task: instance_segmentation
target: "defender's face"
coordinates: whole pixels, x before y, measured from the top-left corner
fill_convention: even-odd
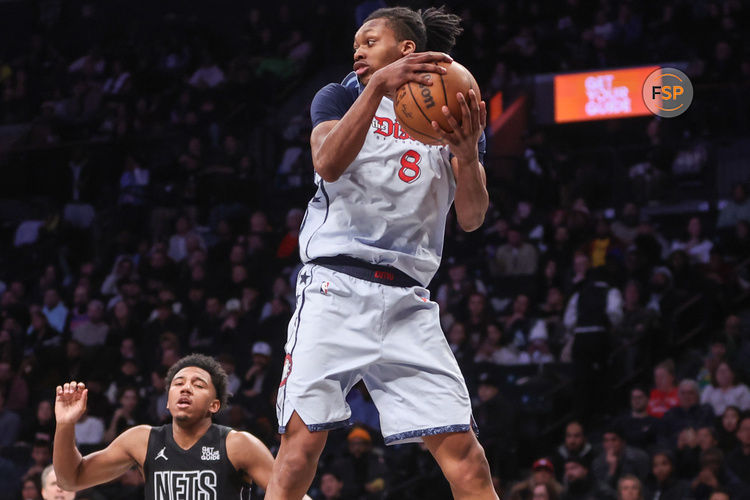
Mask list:
[[[197,420],[211,416],[219,410],[220,404],[210,374],[206,371],[197,367],[186,367],[176,373],[169,388],[167,407],[175,420],[182,421]]]
[[[412,51],[405,47],[405,42],[398,42],[394,32],[388,25],[385,19],[380,18],[368,21],[361,26],[354,37],[354,64],[353,68],[359,80],[363,85],[367,85],[373,73],[378,70],[397,60]]]

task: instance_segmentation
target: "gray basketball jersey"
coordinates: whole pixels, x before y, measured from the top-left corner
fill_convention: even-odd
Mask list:
[[[358,155],[338,180],[331,183],[325,182],[315,173],[317,192],[308,205],[299,238],[301,258],[305,264],[319,257],[343,255],[354,257],[370,263],[395,267],[427,286],[438,269],[442,255],[446,220],[455,195],[455,183],[447,146],[428,146],[410,138],[397,122],[390,98],[383,98],[373,119],[365,141]]]

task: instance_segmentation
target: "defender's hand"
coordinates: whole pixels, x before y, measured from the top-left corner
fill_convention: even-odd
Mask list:
[[[82,382],[72,381],[61,386],[57,386],[56,390],[55,413],[56,422],[59,424],[75,424],[82,416],[86,412],[86,407],[88,390]]]
[[[427,86],[432,85],[433,74],[446,74],[447,70],[436,63],[441,62],[451,63],[452,59],[449,55],[439,52],[421,52],[419,53],[411,53],[380,69],[374,73],[368,85],[374,83],[379,90],[385,95],[394,95],[397,89],[408,82],[413,81]]]

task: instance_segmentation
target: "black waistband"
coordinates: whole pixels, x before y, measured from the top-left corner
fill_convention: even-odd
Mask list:
[[[422,286],[419,282],[400,270],[389,266],[383,266],[372,264],[366,262],[352,257],[339,255],[334,257],[319,257],[310,262],[350,276],[372,282],[399,287],[403,287]]]

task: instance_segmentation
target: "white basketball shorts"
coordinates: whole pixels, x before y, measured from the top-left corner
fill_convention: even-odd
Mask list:
[[[359,380],[363,380],[379,412],[381,428],[386,444],[422,441],[422,436],[468,431],[473,424],[470,399],[462,374],[440,326],[438,304],[429,300],[429,291],[420,286],[399,287],[365,280],[309,262],[299,272],[296,291],[297,299],[296,309],[289,325],[284,369],[277,399],[277,412],[280,433],[284,433],[292,413],[296,411],[310,431],[328,430],[349,425],[350,411],[344,397]]]

